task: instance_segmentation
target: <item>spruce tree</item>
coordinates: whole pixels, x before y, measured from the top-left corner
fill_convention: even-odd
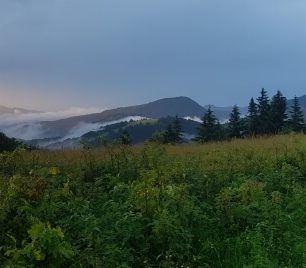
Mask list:
[[[172,123],[168,124],[167,128],[164,133],[164,143],[172,143],[170,144],[180,143],[183,141],[182,136],[182,129],[180,121],[177,115]]]
[[[170,143],[174,143],[174,135],[175,137],[174,131],[172,125],[173,124],[168,124],[166,131],[164,133],[164,143],[166,144]]]
[[[127,130],[125,128],[120,136],[119,140],[120,144],[127,145],[131,144],[131,141],[130,136]]]
[[[291,129],[296,132],[300,132],[304,130],[305,124],[303,112],[299,103],[299,101],[297,97],[295,95],[294,99],[292,107],[291,105],[291,110],[290,112],[291,118],[289,121]]]
[[[166,135],[166,131],[164,130],[158,130],[156,131],[155,131],[149,139],[150,142],[152,142],[164,144],[166,143],[165,141]]]
[[[277,133],[281,131],[284,127],[286,123],[287,117],[287,112],[286,114],[287,106],[287,100],[279,90],[278,90],[276,94],[272,97],[270,112],[271,128],[272,133],[276,134]]]
[[[260,93],[260,94],[261,95],[257,98],[258,104],[258,134],[267,134],[272,132],[271,122],[270,117],[270,101],[267,92],[263,87]]]
[[[202,123],[198,130],[198,135],[196,138],[196,140],[201,142],[202,143],[219,140],[222,138],[222,127],[211,109],[210,105],[208,109],[202,118]]]
[[[178,116],[177,114],[173,123],[173,127],[174,141],[176,143],[181,143],[183,139],[182,138],[182,129],[180,119],[179,120]]]
[[[242,134],[242,122],[239,109],[237,105],[235,105],[230,115],[228,126],[228,136],[231,138],[241,138]]]
[[[247,122],[248,128],[248,134],[251,135],[256,135],[258,132],[258,110],[257,105],[252,97],[249,103],[248,110]]]

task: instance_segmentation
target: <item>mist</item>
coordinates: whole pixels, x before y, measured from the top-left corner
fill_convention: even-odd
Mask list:
[[[96,131],[100,130],[104,127],[110,125],[111,125],[122,122],[128,122],[132,120],[135,121],[144,120],[142,119],[147,119],[149,118],[138,116],[128,116],[130,117],[126,117],[119,120],[110,121],[102,123],[87,123],[81,122],[74,127],[70,130],[69,134],[62,138],[61,137],[61,141],[68,139],[80,137],[87,133],[91,131]]]
[[[61,142],[68,139],[78,138],[91,131],[97,131],[108,125],[110,125],[122,122],[136,121],[146,119],[145,117],[137,116],[131,116],[127,117],[117,120],[107,122],[99,123],[91,123],[81,122],[76,125],[70,129],[69,133],[63,137],[54,137],[46,136],[45,131],[41,122],[47,120],[55,120],[70,117],[72,113],[75,116],[79,115],[83,115],[84,109],[79,108],[77,109],[70,109],[66,111],[58,112],[52,112],[48,113],[19,115],[7,116],[8,117],[2,116],[0,118],[0,130],[8,136],[23,140],[43,139],[48,138],[56,138],[56,141]],[[88,113],[89,111],[87,108],[86,110]],[[94,109],[90,109],[93,111]]]
[[[11,114],[4,114],[0,115],[0,130],[10,137],[14,137],[20,139],[26,140],[37,139],[41,139],[46,138],[44,135],[44,131],[40,122],[45,121],[51,121],[77,116],[101,112],[106,109],[95,108],[93,107],[90,108],[74,107],[69,108],[69,109],[61,111],[39,112],[20,113],[19,111],[15,112]]]

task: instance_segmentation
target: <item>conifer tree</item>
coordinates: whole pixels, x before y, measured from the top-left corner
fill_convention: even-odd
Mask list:
[[[182,142],[182,128],[180,120],[178,117],[178,116],[177,114],[173,123],[174,140],[175,143],[178,143]]]
[[[171,143],[173,144],[182,142],[182,129],[180,121],[177,115],[176,116],[172,124],[168,124],[166,131],[164,133],[164,143]]]
[[[120,136],[119,140],[121,144],[126,145],[132,144],[131,143],[131,141],[130,136],[127,130],[125,129]]]
[[[166,131],[164,130],[158,130],[156,131],[155,131],[149,139],[150,142],[163,143],[163,144],[167,142],[165,142],[166,135]]]
[[[174,143],[175,135],[172,124],[168,124],[166,131],[164,133],[164,143],[166,144],[170,143]]]
[[[292,107],[291,105],[291,109],[290,113],[291,117],[289,121],[291,129],[296,132],[300,132],[304,130],[305,124],[303,113],[303,112],[299,103],[299,101],[297,97],[295,95],[294,99]]]
[[[248,114],[247,119],[248,131],[249,135],[256,135],[258,132],[258,110],[257,105],[254,100],[254,98],[251,98],[248,108]]]
[[[280,132],[284,127],[286,123],[287,117],[287,112],[286,114],[287,106],[287,100],[279,90],[278,90],[276,94],[272,97],[270,113],[271,126],[271,130],[273,134]]]
[[[196,137],[196,140],[201,142],[204,143],[206,142],[220,140],[222,137],[222,127],[211,109],[210,105],[208,109],[202,118],[202,123],[200,127],[199,128],[198,137]]]
[[[237,105],[235,105],[230,115],[228,126],[228,136],[231,138],[241,138],[242,134],[242,122],[239,109]]]
[[[258,120],[257,124],[258,128],[258,134],[267,134],[271,132],[272,131],[271,129],[270,110],[270,101],[267,92],[263,87],[260,93],[260,94],[261,95],[257,98],[258,104]]]

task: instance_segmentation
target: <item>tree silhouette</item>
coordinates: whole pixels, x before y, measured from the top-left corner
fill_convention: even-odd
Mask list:
[[[164,133],[164,143],[170,143],[174,144],[176,143],[180,143],[183,141],[182,136],[182,130],[181,123],[177,115],[176,116],[173,122],[174,123],[168,124],[166,131]]]
[[[295,95],[294,99],[292,107],[291,105],[291,109],[290,113],[291,117],[289,121],[291,129],[296,132],[300,132],[304,130],[305,124],[303,113],[303,112],[300,105],[299,106],[299,101],[297,97]]]
[[[257,124],[258,128],[258,134],[267,134],[271,132],[271,128],[270,111],[270,103],[269,98],[267,92],[263,87],[260,93],[260,94],[261,95],[257,98],[258,104],[258,120]]]
[[[241,138],[242,136],[243,127],[239,109],[237,105],[235,105],[230,115],[228,126],[228,136],[231,138]]]
[[[279,90],[278,90],[276,94],[272,97],[272,100],[270,106],[270,113],[271,127],[271,131],[274,135],[275,134],[281,131],[285,126],[287,118],[287,112],[286,114],[287,106],[287,100]]]
[[[258,111],[257,106],[254,100],[254,98],[251,98],[248,108],[248,114],[247,118],[248,130],[249,135],[256,135],[258,132]]]
[[[21,143],[16,140],[17,139],[7,137],[5,134],[0,132],[0,152],[7,151],[14,151],[17,147],[21,145]]]
[[[177,114],[173,123],[174,139],[175,143],[179,143],[182,142],[182,128],[181,123],[178,117],[178,116]]]
[[[130,136],[127,130],[125,128],[120,136],[119,140],[121,144],[126,145],[132,144],[131,143],[131,141]]]
[[[219,122],[211,109],[210,105],[208,109],[202,118],[202,123],[198,131],[198,135],[196,138],[196,140],[201,142],[204,143],[206,142],[220,140],[222,137],[222,128]]]

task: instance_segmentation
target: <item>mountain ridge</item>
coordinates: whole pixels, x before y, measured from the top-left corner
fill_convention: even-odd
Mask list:
[[[180,97],[165,98],[143,104],[106,110],[99,113],[90,114],[52,121],[41,122],[41,124],[46,131],[47,137],[64,136],[74,127],[81,123],[89,123],[93,124],[98,123],[102,123],[119,120],[131,116],[138,116],[148,118],[157,119],[170,116],[188,117],[190,118],[195,117],[199,118],[203,116],[208,106],[202,106],[197,102],[188,97],[182,96],[178,96]],[[220,107],[212,106],[216,116],[220,121],[224,121],[228,119],[229,114],[231,111],[231,107]],[[299,98],[302,109],[306,114],[306,95],[304,95]],[[247,107],[242,107],[241,110],[242,115],[247,114]],[[293,100],[288,100],[288,107],[289,109]]]
[[[18,125],[14,126],[7,130],[11,137],[15,137],[26,140],[37,139],[53,138],[57,137],[64,138],[76,137],[76,134],[81,133],[86,133],[89,131],[98,131],[106,125],[124,121],[126,122],[132,119],[135,120],[140,120],[135,117],[142,118],[147,118],[158,119],[177,115],[182,118],[194,120],[199,122],[209,105],[201,106],[200,104],[188,97],[180,96],[181,97],[165,98],[143,104],[117,108],[106,110],[100,112],[68,117],[62,119],[38,121],[33,123],[22,122]],[[232,108],[231,106],[221,107],[210,105],[216,116],[221,122],[225,122],[227,120]],[[298,98],[305,115],[306,111],[306,94]],[[247,114],[247,107],[241,107],[240,110],[243,117]],[[292,104],[293,100],[288,100],[288,109]],[[0,131],[6,133],[4,127]],[[24,134],[28,132],[28,136]],[[10,108],[12,111],[14,108]]]
[[[81,122],[86,123],[103,123],[122,119],[131,116],[139,116],[147,118],[152,118],[156,119],[164,117],[177,115],[181,117],[191,116],[196,117],[201,117],[206,109],[190,98],[181,96],[179,97],[169,98],[165,98],[144,104],[137,105],[106,110],[101,112],[87,115],[77,116],[67,118],[53,121],[45,121],[41,122],[42,127],[44,128],[49,137],[56,136],[65,136],[69,130]]]

